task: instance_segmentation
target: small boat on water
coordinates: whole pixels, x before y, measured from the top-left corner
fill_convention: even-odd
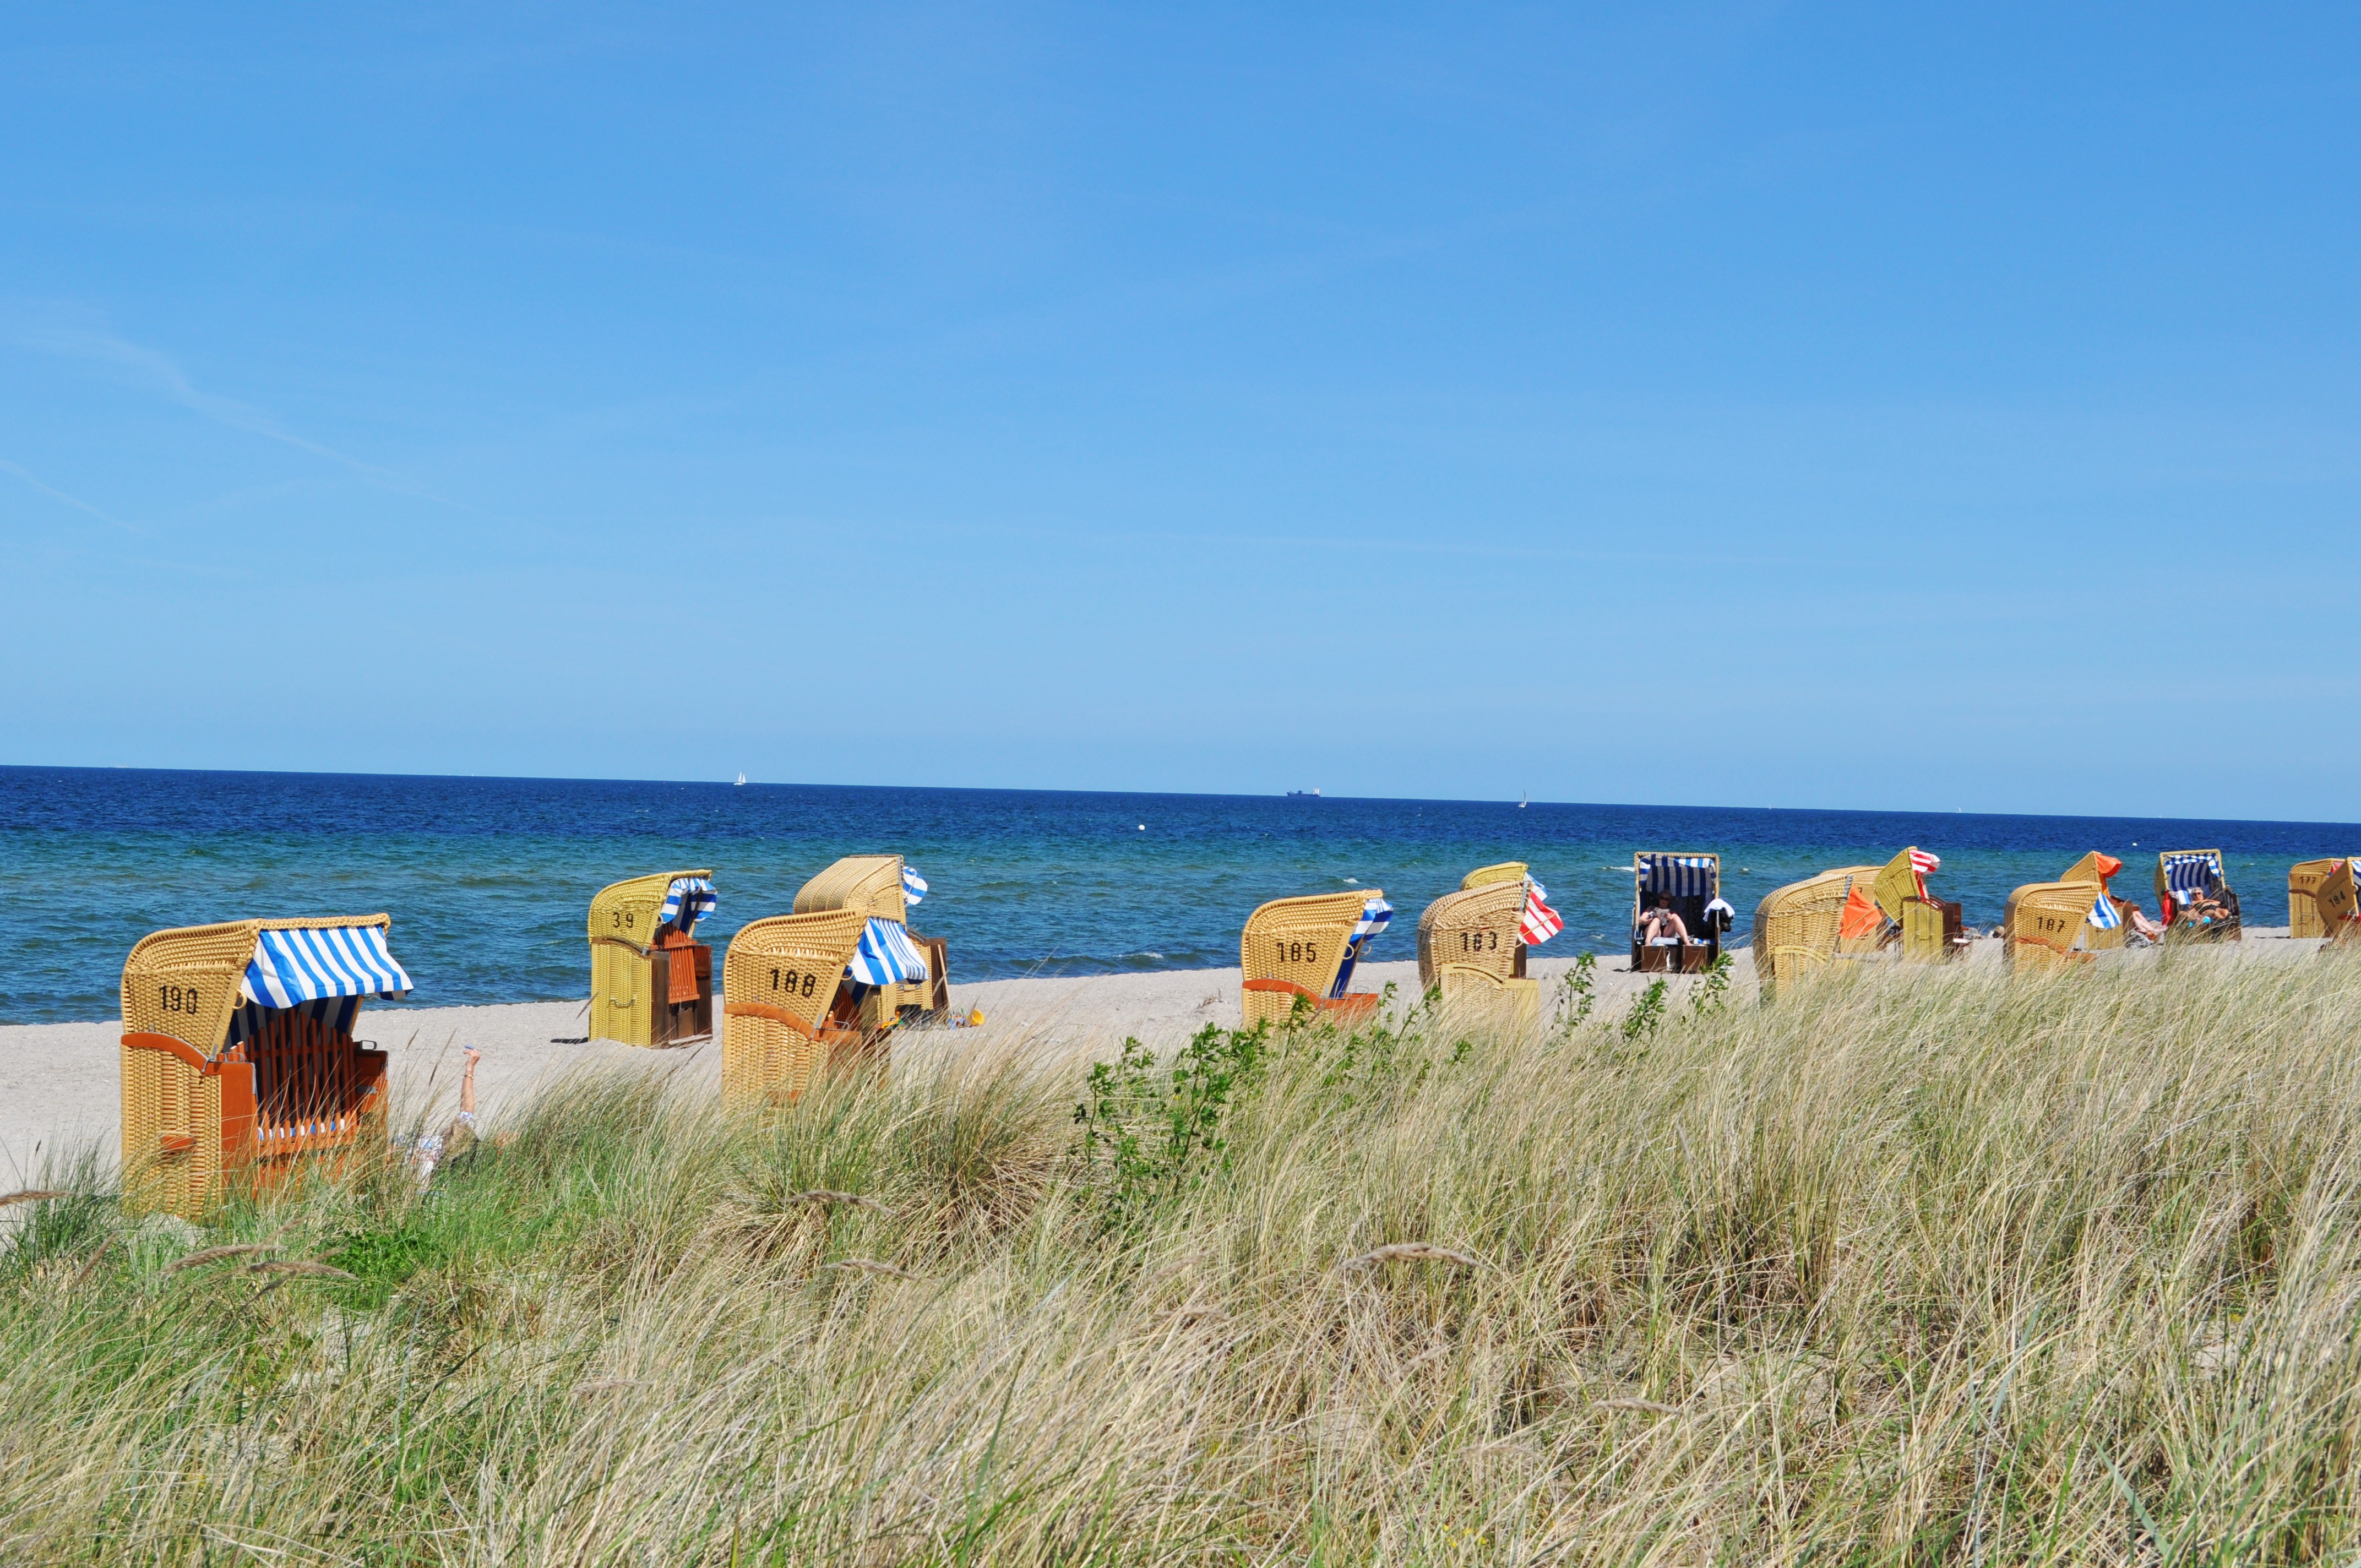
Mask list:
[[[744,786],[748,781],[742,771],[738,773],[734,782],[736,786]]]
[[[1287,797],[1291,799],[1300,798],[1321,798],[1321,791],[1317,786],[1308,790],[1290,790],[1287,792]]]
[[[1518,805],[1520,809],[1528,808],[1530,801],[1529,792],[1525,792],[1521,795],[1521,799]]]

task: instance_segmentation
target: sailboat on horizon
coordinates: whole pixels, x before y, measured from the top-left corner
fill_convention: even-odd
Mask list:
[[[1521,792],[1521,799],[1518,806],[1521,810],[1529,807],[1530,797],[1529,792]]]
[[[748,783],[745,773],[741,771],[737,773],[734,783],[736,786],[743,786]]]

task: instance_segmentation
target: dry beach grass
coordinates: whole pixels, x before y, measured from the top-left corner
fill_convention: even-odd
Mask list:
[[[1179,1059],[1111,1058],[1086,1081],[1064,1057],[932,1058],[758,1120],[727,1116],[708,1095],[586,1080],[548,1092],[444,1168],[423,1199],[390,1166],[226,1212],[203,1230],[120,1213],[98,1168],[51,1170],[0,1266],[0,1559],[180,1563],[1183,1563],[2233,1562],[2348,1559],[2361,1541],[2354,1450],[2361,1398],[2361,965],[2346,955],[2261,966],[2194,951],[2052,981],[2014,980],[1992,968],[1847,974],[1780,1000],[1573,1015],[1521,1038],[1412,1005],[1363,1035],[1212,1033]]]

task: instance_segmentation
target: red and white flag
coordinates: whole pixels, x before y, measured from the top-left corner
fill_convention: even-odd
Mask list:
[[[1545,942],[1564,928],[1564,919],[1545,902],[1544,890],[1537,882],[1528,881],[1526,899],[1520,922],[1520,938],[1529,946]]]
[[[1913,848],[1909,852],[1913,868],[1922,876],[1938,870],[1941,864],[1939,857],[1933,853]]]

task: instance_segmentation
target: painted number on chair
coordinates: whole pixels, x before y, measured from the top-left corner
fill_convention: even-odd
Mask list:
[[[200,993],[197,988],[166,984],[159,986],[160,1005],[167,1013],[180,1013],[194,1015],[200,1011]]]
[[[1317,964],[1320,960],[1318,956],[1316,943],[1299,941],[1279,941],[1275,943],[1277,961]]]
[[[610,912],[610,922],[613,929],[629,930],[633,928],[635,924],[635,912],[620,908]]]
[[[1463,953],[1498,951],[1499,947],[1499,935],[1497,930],[1489,931],[1465,931],[1461,933]]]
[[[771,987],[773,991],[807,998],[815,994],[818,978],[817,973],[774,968],[771,971]]]

